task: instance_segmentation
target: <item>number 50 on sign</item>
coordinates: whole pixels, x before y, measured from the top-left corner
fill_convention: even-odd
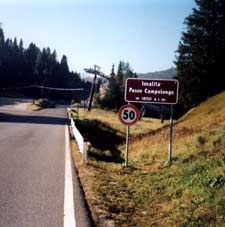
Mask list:
[[[139,111],[134,105],[128,104],[123,106],[122,106],[119,111],[119,119],[123,124],[127,125],[126,145],[125,158],[125,165],[127,168],[128,164],[128,157],[129,139],[130,129],[130,125],[134,124],[138,121],[139,117]]]
[[[119,111],[119,118],[122,123],[126,125],[130,125],[134,124],[138,121],[139,117],[139,110],[134,105],[128,104],[123,106],[122,106]]]

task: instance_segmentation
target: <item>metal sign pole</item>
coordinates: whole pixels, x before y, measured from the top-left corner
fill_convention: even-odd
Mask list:
[[[130,130],[130,125],[127,125],[127,129],[126,140],[126,144],[125,159],[125,167],[129,166],[128,165],[128,156],[129,144]]]
[[[170,124],[170,137],[169,141],[168,154],[168,163],[170,163],[172,159],[172,140],[173,126],[173,111],[174,113],[173,105],[171,105],[171,109]]]
[[[137,107],[129,103],[126,105],[122,106],[119,110],[119,119],[121,122],[121,123],[126,125],[127,126],[126,135],[126,142],[125,159],[125,167],[129,166],[128,165],[128,158],[129,144],[130,130],[130,126],[134,124],[138,121],[140,113]]]

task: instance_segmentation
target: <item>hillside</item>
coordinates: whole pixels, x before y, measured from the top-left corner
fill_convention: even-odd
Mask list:
[[[171,79],[175,78],[177,72],[175,67],[174,69],[172,66],[172,68],[165,70],[153,72],[145,73],[137,73],[138,78],[142,78],[155,79]],[[92,83],[93,81],[93,77],[89,76],[85,76],[87,77],[84,77],[84,81],[87,81]],[[103,80],[104,82],[104,79]]]
[[[129,152],[129,168],[123,168],[125,144],[125,132],[126,128],[119,123],[117,113],[95,110],[90,113],[81,111],[79,115],[79,123],[87,129],[91,127],[91,137],[103,132],[97,146],[92,148],[89,154],[89,160],[87,165],[82,165],[80,154],[76,151],[76,147],[74,143],[74,156],[86,197],[92,213],[96,226],[129,227],[133,226],[140,227],[160,226],[195,227],[225,227],[225,102],[225,92],[211,98],[197,107],[174,123],[173,161],[171,165],[165,165],[167,158],[168,136],[168,120],[162,126],[157,119],[145,119],[131,128],[131,140]],[[109,146],[99,146],[100,143]],[[105,132],[110,132],[107,137]],[[114,136],[119,139],[115,141]]]
[[[153,72],[147,73],[139,73],[137,74],[139,78],[157,79],[171,79],[175,78],[177,72],[175,67],[174,69],[173,67],[171,68],[166,70]]]

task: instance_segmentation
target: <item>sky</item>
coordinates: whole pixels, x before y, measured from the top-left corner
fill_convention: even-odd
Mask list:
[[[51,51],[56,50],[59,62],[64,54],[67,56],[68,63],[70,70],[84,74],[83,68],[89,68],[94,66],[95,64],[101,67],[101,71],[108,74],[114,63],[117,67],[120,60],[128,62],[133,70],[138,73],[145,73],[163,70],[174,67],[175,53],[185,27],[184,22],[185,18],[192,13],[192,10],[195,5],[194,0],[0,0],[0,21],[3,25],[5,38],[12,38],[22,39],[26,49],[31,42],[35,43],[39,48],[50,47]]]

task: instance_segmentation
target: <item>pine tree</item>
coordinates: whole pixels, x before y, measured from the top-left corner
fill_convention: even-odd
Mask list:
[[[121,61],[120,60],[117,71],[116,78],[117,83],[121,86],[123,84],[124,74],[123,73],[124,69],[124,65],[125,63]]]
[[[115,65],[113,63],[110,75],[112,77],[116,76],[115,75]]]
[[[2,48],[3,47],[5,42],[3,29],[1,28],[1,24],[0,26],[0,48]]]
[[[4,34],[1,23],[0,24],[0,87],[19,87],[25,85],[43,85],[53,87],[73,88],[76,87],[84,87],[88,90],[90,90],[90,84],[83,81],[81,81],[80,75],[77,73],[70,72],[69,69],[66,56],[64,54],[60,62],[57,60],[57,56],[56,51],[51,52],[49,47],[45,48],[41,51],[34,43],[31,43],[28,48],[24,48],[22,38],[18,43],[17,38],[11,39],[9,38],[5,39]],[[22,89],[18,91],[30,97],[37,97],[60,98],[70,98],[72,94],[69,92],[65,95],[59,92],[54,92],[47,90],[41,89]],[[82,96],[83,99],[83,93]]]
[[[2,80],[3,75],[2,77],[3,73],[4,75],[3,60],[4,62],[3,56],[4,58],[4,46],[5,42],[4,35],[3,31],[1,27],[1,22],[0,25],[0,83]],[[1,87],[1,83],[0,85]]]
[[[69,73],[69,69],[67,61],[67,57],[64,55],[63,54],[60,64],[61,69],[63,73],[64,75],[65,73],[65,75]]]
[[[108,87],[105,94],[104,98],[101,101],[102,106],[105,107],[114,109],[119,107],[121,104],[120,88],[114,76],[109,79]]]
[[[30,43],[29,47],[28,48],[24,50],[25,66],[26,67],[25,72],[26,77],[30,79],[27,80],[30,81],[31,84],[35,84],[38,82],[35,79],[35,77],[38,73],[35,68],[37,60],[37,58],[40,54],[41,51],[40,50],[34,43]]]
[[[193,9],[193,13],[185,19],[186,30],[182,35],[182,37],[178,47],[177,53],[178,53],[176,62],[177,68],[177,77],[180,82],[180,100],[179,102],[184,110],[188,110],[210,96],[225,89],[225,70],[223,66],[223,60],[225,56],[225,4],[224,0],[195,0],[197,7]]]
[[[115,76],[114,69],[114,64],[112,67],[111,74],[111,78],[110,78],[108,83],[108,87],[104,96],[100,102],[104,108],[105,107],[115,109],[117,109],[121,107],[121,106],[125,104],[124,96],[125,86],[125,82],[127,78],[131,78],[136,77],[136,75],[132,70],[130,67],[129,63],[126,63],[122,61],[120,61],[118,66],[117,73]]]

